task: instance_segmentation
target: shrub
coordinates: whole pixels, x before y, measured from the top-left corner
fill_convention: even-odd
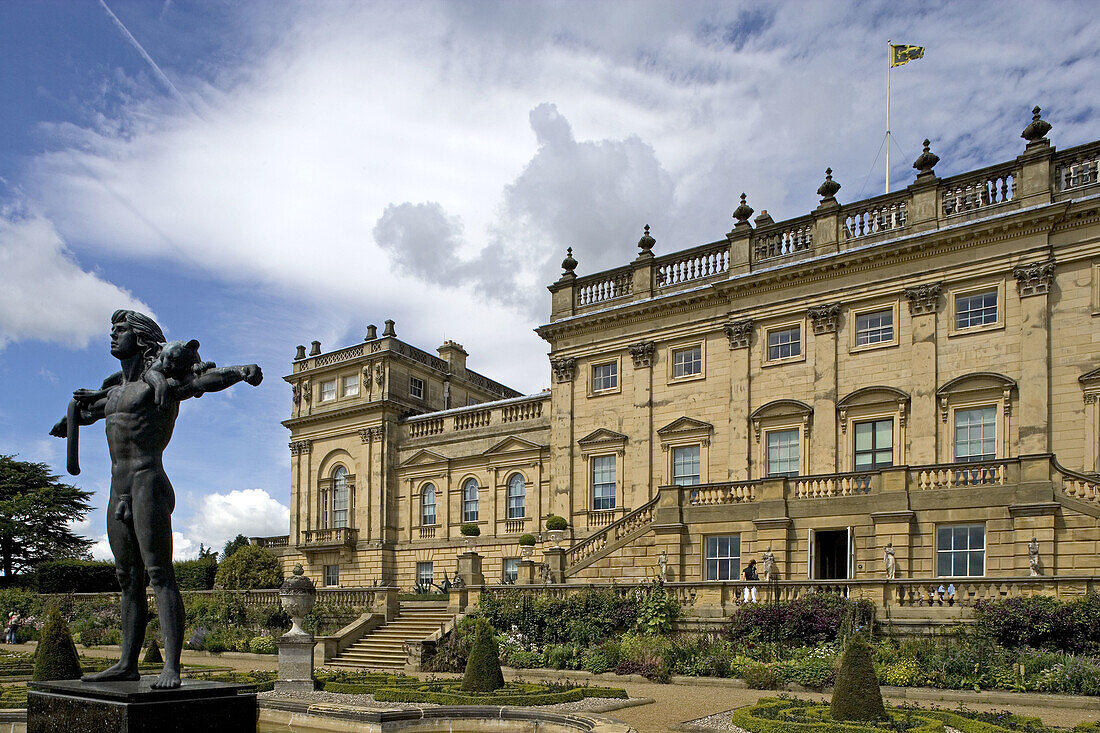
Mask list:
[[[874,610],[869,601],[850,601],[837,594],[823,593],[812,593],[790,601],[742,605],[732,617],[728,630],[734,640],[750,640],[756,642],[779,641],[801,645],[812,646],[835,640],[846,620],[854,627],[868,628],[873,624]]]
[[[180,590],[211,590],[214,586],[218,564],[215,555],[208,555],[197,559],[175,562],[174,567],[177,584]]]
[[[533,534],[527,533],[529,534],[524,534],[519,537],[518,542],[519,546],[534,546],[537,540]]]
[[[257,636],[252,638],[248,642],[248,651],[254,654],[278,654],[277,642],[275,638],[268,636]]]
[[[568,529],[568,523],[565,518],[557,515],[552,515],[546,519],[546,529],[552,531],[560,531]]]
[[[76,593],[115,592],[120,591],[113,563],[78,560],[54,560],[39,564],[36,571],[38,592],[43,594],[60,593]]]
[[[56,605],[49,610],[45,625],[42,631],[34,659],[33,680],[38,681],[80,679],[81,671],[78,654],[67,624]]]
[[[746,666],[742,672],[742,677],[747,685],[750,689],[773,690],[777,688],[779,684],[779,679],[775,669],[772,666],[757,662],[755,662]]]
[[[1061,651],[1077,653],[1100,650],[1100,594],[1092,593],[1076,600],[1063,601],[1047,596],[1038,596],[982,601],[975,604],[974,615],[977,627],[989,638],[1006,647],[1013,648],[1025,646],[1042,649],[1057,649]]]
[[[464,536],[475,537],[480,535],[481,531],[479,525],[473,522],[465,522],[460,527],[460,533]]]
[[[570,643],[588,647],[599,644],[608,638],[634,626],[637,616],[638,598],[633,596],[623,597],[610,590],[586,589],[564,598],[526,592],[518,588],[511,588],[483,593],[479,602],[479,612],[497,629],[509,629],[514,626],[522,630],[527,642],[539,646]]]
[[[142,662],[146,664],[163,664],[163,658],[156,640],[155,636],[150,636],[146,644],[146,650]]]
[[[491,692],[504,686],[504,680],[500,665],[499,650],[492,628],[485,619],[479,619],[476,624],[475,635],[461,685],[461,690],[475,692]]]
[[[278,559],[267,550],[258,546],[248,545],[240,548],[217,567],[216,574],[215,587],[225,589],[254,589],[277,588],[282,582],[282,574]]]
[[[621,661],[621,654],[620,645],[613,641],[608,641],[599,646],[585,651],[582,655],[581,668],[593,674],[599,674],[613,671]]]
[[[861,634],[856,634],[848,642],[840,663],[830,707],[832,718],[839,721],[852,720],[878,720],[886,718],[881,692],[873,664],[871,648]]]
[[[430,672],[462,672],[466,667],[474,637],[478,618],[474,616],[467,616],[457,623],[451,633],[446,635],[442,641],[436,647],[432,655],[424,662],[423,669]]]
[[[644,591],[636,592],[639,600],[636,619],[633,625],[633,630],[647,634],[666,634],[672,631],[672,624],[680,614],[681,608],[680,602],[659,583],[655,582]]]

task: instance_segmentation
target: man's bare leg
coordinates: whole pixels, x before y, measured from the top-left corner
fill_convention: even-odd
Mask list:
[[[149,566],[149,572],[156,598],[160,625],[164,635],[164,667],[157,679],[152,683],[152,687],[160,689],[175,688],[181,686],[180,673],[180,660],[184,627],[184,609],[181,596],[175,581],[173,567],[170,562],[165,566]]]
[[[135,568],[132,564],[127,570],[116,564],[116,572],[121,588],[121,603],[122,637],[120,661],[102,672],[82,676],[82,681],[134,681],[139,680],[138,658],[142,647],[148,615],[147,601],[144,584],[144,569],[140,564]]]
[[[161,472],[139,476],[133,483],[133,527],[144,565],[147,569],[156,599],[161,629],[164,635],[164,668],[151,687],[161,689],[180,687],[180,659],[184,626],[184,611],[181,597],[176,583],[172,559],[173,540],[172,536],[171,515],[174,505],[174,494],[168,478]]]

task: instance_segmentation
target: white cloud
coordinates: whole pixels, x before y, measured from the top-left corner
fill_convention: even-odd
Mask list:
[[[0,349],[9,342],[22,339],[49,341],[76,348],[83,348],[94,335],[106,338],[105,325],[114,309],[126,307],[149,313],[148,307],[138,301],[128,292],[81,268],[52,224],[40,215],[19,213],[9,208],[0,210]],[[56,377],[44,367],[39,373],[46,379],[56,382]]]
[[[207,547],[220,552],[225,543],[239,534],[247,536],[261,536],[284,535],[289,531],[289,509],[261,489],[232,490],[227,493],[211,493],[202,497],[197,510],[188,522],[177,521],[177,527],[184,533],[176,538],[175,556],[197,556],[200,542]]]

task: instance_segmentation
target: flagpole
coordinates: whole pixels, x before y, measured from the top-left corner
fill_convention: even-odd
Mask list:
[[[892,44],[888,39],[888,64],[887,87],[886,114],[886,193],[890,193],[890,139],[891,135],[890,126],[890,101],[891,83],[892,55]]]

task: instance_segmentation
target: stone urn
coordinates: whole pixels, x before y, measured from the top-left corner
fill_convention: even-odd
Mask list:
[[[546,535],[550,542],[552,542],[555,548],[560,548],[560,544],[566,534],[566,530],[547,530]]]
[[[521,556],[524,558],[528,558],[532,557],[534,551],[534,547],[529,545],[521,545],[520,548]]]
[[[281,605],[291,618],[293,627],[283,636],[288,637],[307,637],[311,635],[301,627],[303,620],[313,608],[316,600],[316,589],[314,583],[304,575],[304,569],[301,564],[296,564],[290,577],[286,579],[280,588],[278,593]]]

